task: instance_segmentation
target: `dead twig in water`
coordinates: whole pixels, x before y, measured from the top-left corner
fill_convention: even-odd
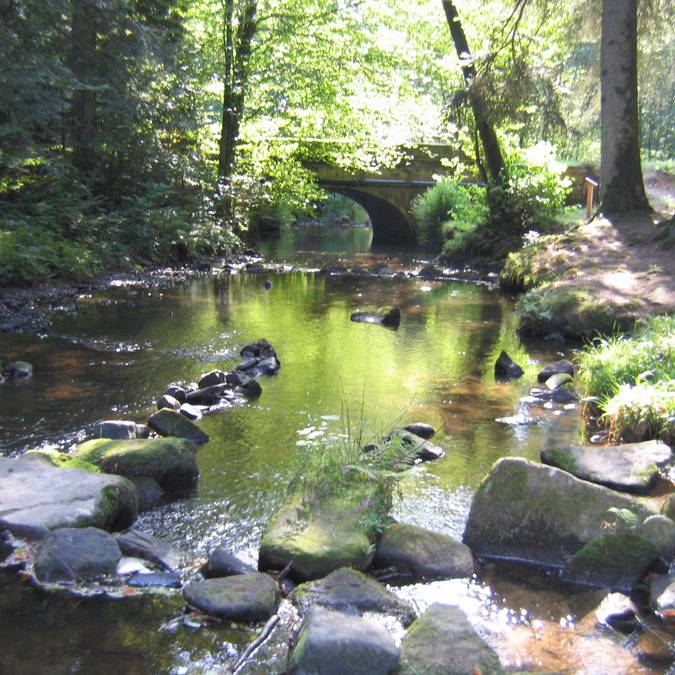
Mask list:
[[[261,633],[246,649],[236,663],[233,669],[233,673],[237,672],[251,656],[256,649],[267,639],[278,622],[280,618],[278,614],[274,614],[266,623]]]

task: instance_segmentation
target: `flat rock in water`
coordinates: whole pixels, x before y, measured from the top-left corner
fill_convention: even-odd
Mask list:
[[[114,537],[100,529],[88,527],[86,528],[62,528],[53,531],[42,541],[36,553],[35,572],[38,579],[44,582],[92,580],[103,577],[114,576],[121,556],[119,547]]]
[[[393,431],[388,440],[400,438],[402,443],[410,448],[414,448],[417,459],[424,461],[432,461],[444,457],[445,451],[440,447],[408,430],[402,429],[398,429]]]
[[[295,578],[303,581],[321,578],[339,568],[347,566],[360,570],[366,570],[373,558],[372,538],[363,523],[364,511],[371,498],[369,494],[359,493],[346,497],[329,497],[318,500],[304,507],[298,499],[283,505],[272,519],[263,535],[259,553],[259,570],[284,569],[288,563],[293,562],[290,573]]]
[[[406,674],[445,675],[474,675],[478,673],[494,675],[506,672],[501,666],[498,656],[476,632],[469,622],[464,612],[457,607],[434,603],[412,625],[403,639],[401,651],[401,673]]]
[[[161,436],[183,438],[197,445],[201,445],[209,441],[209,436],[191,421],[184,416],[174,410],[162,409],[151,415],[147,422],[149,427]]]
[[[57,468],[39,454],[15,459],[0,457],[0,529],[5,528],[18,535],[44,536],[49,531],[57,528],[93,526],[105,529],[129,526],[137,517],[137,500],[135,486],[125,478],[79,469]]]
[[[651,579],[649,584],[650,598],[650,604],[653,610],[666,619],[673,621],[675,618],[675,574],[670,574],[657,576]]]
[[[654,544],[632,532],[605,532],[588,543],[568,561],[563,571],[564,579],[589,585],[622,590],[629,590],[641,581],[650,568],[660,558],[660,552]]]
[[[94,436],[100,438],[129,440],[137,438],[137,425],[133,421],[115,420],[107,420],[97,424],[94,431]]]
[[[209,409],[204,406],[198,406],[187,403],[183,403],[178,411],[188,419],[193,421],[198,420],[202,417],[203,411]]]
[[[571,361],[564,359],[562,359],[546,366],[538,373],[538,382],[543,383],[553,376],[562,373],[569,375],[571,378],[574,374],[574,367]]]
[[[177,438],[119,440],[97,439],[89,441],[77,446],[72,454],[99,467],[105,472],[133,478],[140,476],[147,476],[155,479],[163,489],[170,491],[184,489],[195,485],[198,478],[198,469],[195,453],[195,446],[189,440]]]
[[[127,580],[127,586],[144,588],[149,587],[158,587],[179,589],[182,585],[180,574],[169,572],[151,572],[149,573],[139,573],[135,574]]]
[[[257,571],[254,567],[245,563],[224,549],[215,549],[209,553],[207,562],[203,567],[201,571],[204,576],[208,578],[213,578],[254,573]]]
[[[396,671],[399,660],[399,649],[385,628],[367,619],[313,606],[305,617],[295,646],[289,657],[289,673],[296,675],[343,675],[386,675]]]
[[[621,593],[608,593],[594,612],[599,623],[606,625],[626,633],[632,632],[637,626],[637,608],[629,596]]]
[[[224,384],[226,381],[226,373],[221,370],[213,370],[201,376],[197,386],[201,389],[216,385]]]
[[[144,511],[150,509],[159,502],[164,494],[164,492],[158,482],[152,478],[144,476],[140,476],[130,479],[136,488],[138,503],[138,507],[139,511]]]
[[[516,457],[507,457],[497,461],[479,487],[473,499],[464,535],[464,541],[477,556],[514,558],[553,565],[563,565],[567,559],[605,531],[610,509],[626,509],[635,514],[640,521],[655,513],[654,507],[647,502],[577,478],[564,471]]]
[[[421,438],[427,440],[433,437],[436,433],[434,428],[430,425],[425,423],[419,422],[415,422],[406,425],[402,428]]]
[[[188,392],[186,396],[186,402],[195,405],[204,405],[209,406],[218,403],[225,393],[230,390],[228,384],[218,384]]]
[[[648,490],[653,484],[659,473],[659,467],[671,461],[672,453],[670,447],[661,441],[649,441],[645,442],[604,447],[600,446],[590,446],[549,449],[542,451],[541,459],[544,463],[561,468],[582,479],[620,490],[642,493]]]
[[[144,559],[168,571],[175,571],[185,562],[185,554],[175,548],[167,542],[137,529],[132,529],[126,532],[115,535],[121,551],[125,555]]]
[[[403,576],[421,579],[469,577],[474,573],[474,563],[470,548],[449,536],[429,531],[415,526],[403,524],[394,524],[383,535],[377,547],[374,563],[377,568],[392,568]]]
[[[163,394],[157,401],[157,406],[158,410],[169,409],[175,411],[179,410],[181,406],[179,400],[172,396],[167,394]]]
[[[405,625],[409,625],[417,616],[412,606],[399,598],[374,579],[350,568],[340,568],[322,579],[302,584],[295,589],[289,598],[305,613],[312,606],[318,605],[333,610],[352,613],[374,612],[395,615]]]
[[[498,380],[507,380],[520,378],[524,373],[523,369],[516,363],[512,359],[505,351],[502,351],[495,363],[494,370],[495,378]]]
[[[280,596],[276,582],[268,575],[260,573],[238,575],[193,582],[184,588],[183,595],[189,604],[213,616],[234,621],[262,621],[268,619],[275,613],[280,601]]]

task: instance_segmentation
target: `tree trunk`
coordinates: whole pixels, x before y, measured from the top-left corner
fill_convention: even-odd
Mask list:
[[[601,195],[602,211],[607,214],[650,209],[645,193],[641,165],[638,111],[637,76],[637,0],[603,0],[602,8],[601,61]]]
[[[489,119],[487,106],[484,99],[472,86],[476,73],[467,40],[456,8],[451,0],[442,0],[443,7],[456,51],[462,65],[462,71],[475,121],[476,127],[484,152],[490,180],[494,183],[498,183],[503,180],[505,167],[499,143],[493,126]]]
[[[232,135],[234,106],[233,101],[234,94],[233,89],[234,32],[233,20],[234,16],[234,0],[226,0],[225,5],[224,27],[223,32],[224,65],[223,84],[223,107],[221,123],[221,133],[219,141],[219,153],[218,176],[219,180],[228,180],[230,176],[233,162],[233,140]]]
[[[96,18],[94,9],[90,0],[74,0],[73,5],[71,42],[72,40],[72,71],[79,84],[93,86],[96,73]],[[96,93],[91,89],[85,87],[74,90],[72,101],[72,133],[73,153],[72,160],[75,167],[84,173],[89,172],[96,167],[96,148],[95,144],[96,126]]]

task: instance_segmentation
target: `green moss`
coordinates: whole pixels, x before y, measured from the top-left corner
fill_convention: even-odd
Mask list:
[[[36,455],[44,458],[51,464],[56,467],[70,469],[81,469],[93,472],[100,472],[100,468],[93,464],[80,458],[67,453],[59,452],[55,450],[30,450],[25,455]]]
[[[570,453],[564,450],[557,448],[546,451],[546,462],[562,469],[570,473],[575,473],[577,466],[576,462]]]

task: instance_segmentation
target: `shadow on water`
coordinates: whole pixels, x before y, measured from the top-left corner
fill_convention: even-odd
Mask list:
[[[254,563],[263,526],[284,498],[292,470],[313,440],[344,432],[346,407],[356,419],[362,414],[374,436],[398,421],[427,421],[439,430],[436,441],[448,450],[444,460],[412,470],[403,482],[402,497],[394,508],[397,519],[461,537],[474,489],[496,458],[515,454],[535,459],[546,444],[576,440],[580,424],[577,410],[532,411],[541,421],[529,427],[495,423],[495,418],[511,415],[536,378],[538,363],[558,356],[548,348],[527,350],[515,335],[515,321],[509,302],[483,286],[404,279],[358,278],[295,272],[270,275],[272,289],[264,289],[265,275],[207,277],[165,290],[117,288],[82,301],[76,313],[56,321],[54,338],[0,336],[0,352],[25,358],[34,364],[35,376],[28,384],[0,386],[0,447],[3,453],[19,453],[46,441],[66,447],[98,420],[123,417],[142,421],[169,382],[193,380],[213,367],[232,368],[237,362],[240,345],[264,337],[274,345],[283,364],[278,376],[262,380],[263,394],[258,401],[204,418],[199,424],[213,439],[199,451],[200,484],[193,497],[158,507],[141,516],[139,525],[201,556],[217,544]],[[163,633],[157,627],[183,610],[181,601],[82,602],[49,599],[3,575],[0,590],[0,610],[5,628],[0,633],[0,672],[202,672],[220,668],[242,639],[216,630]],[[462,580],[445,587],[479,624],[484,613],[549,602],[537,593],[511,602],[491,594],[500,577],[480,581]],[[368,230],[338,232],[333,254],[318,256],[324,261],[339,256],[353,265],[371,256]],[[403,320],[397,331],[350,321],[351,312],[400,305]],[[503,348],[526,369],[521,381],[505,384],[495,383],[492,365]],[[282,237],[266,249],[273,258],[307,262],[315,257],[297,252],[307,241],[286,242]],[[493,632],[485,620],[487,636],[513,664],[528,643],[514,651],[498,622]],[[422,606],[435,586],[403,590]],[[569,646],[561,643],[554,652],[561,663],[572,663]],[[552,603],[546,626],[564,618]],[[316,248],[327,249],[321,233]]]

